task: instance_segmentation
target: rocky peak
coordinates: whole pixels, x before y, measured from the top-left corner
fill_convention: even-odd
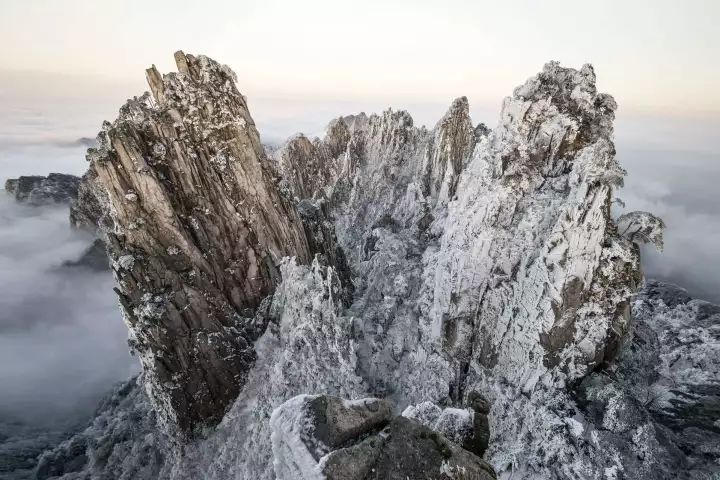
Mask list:
[[[344,118],[340,117],[330,122],[328,126],[325,141],[330,150],[330,155],[335,158],[344,153],[351,136],[351,131]]]
[[[16,201],[35,206],[47,205],[63,203],[69,203],[77,198],[80,178],[72,175],[56,173],[50,173],[47,177],[41,176],[22,176],[16,179],[10,179],[6,180],[5,187],[6,192],[14,197]]]
[[[620,233],[610,214],[610,203],[624,173],[615,160],[611,133],[615,104],[610,96],[597,93],[591,67],[574,70],[551,63],[504,101],[500,120],[493,132],[471,122],[467,100],[459,97],[433,129],[415,126],[408,112],[388,110],[380,115],[343,117],[330,123],[325,139],[293,138],[267,160],[243,96],[235,89],[233,73],[208,58],[177,54],[178,72],[163,76],[154,68],[147,71],[152,93],[127,102],[115,123],[104,125],[98,149],[89,151],[94,185],[107,196],[102,209],[111,220],[107,235],[125,316],[145,370],[144,380],[162,422],[180,426],[181,436],[224,418],[211,435],[185,447],[170,469],[198,479],[213,471],[241,478],[275,478],[277,461],[288,475],[314,477],[328,464],[339,478],[348,478],[348,465],[369,466],[368,459],[389,474],[367,478],[404,478],[425,462],[434,475],[460,479],[463,465],[474,479],[493,475],[476,456],[488,448],[488,425],[502,425],[487,454],[508,448],[502,468],[510,469],[527,436],[533,442],[547,433],[546,424],[565,425],[557,416],[542,417],[567,399],[566,388],[613,358],[629,328],[631,297],[641,281],[637,240],[657,241],[660,224],[644,214],[628,218],[628,229]],[[282,403],[300,394],[382,398],[429,421],[389,420],[384,408],[381,422],[306,455],[307,437],[294,438],[295,428],[308,427],[307,414]],[[527,407],[528,421],[498,417],[519,405]],[[310,423],[336,414],[323,403]],[[577,454],[563,436],[558,447]],[[280,442],[273,451],[270,438],[280,431]],[[511,444],[505,431],[522,431]],[[449,466],[448,454],[463,461]],[[282,193],[291,192],[297,206]]]
[[[639,260],[636,246],[620,237],[609,213],[613,187],[621,183],[624,172],[615,161],[612,140],[613,98],[596,92],[592,67],[586,66],[579,71],[551,63],[504,101],[500,122],[487,141],[480,144],[458,184],[458,200],[450,205],[444,228],[434,285],[432,316],[437,335],[450,330],[453,338],[464,338],[465,346],[454,345],[513,382],[531,389],[549,369],[559,374],[556,378],[578,378],[612,352],[617,333],[626,331],[629,319],[629,297],[640,282]],[[458,288],[466,293],[459,299]]]
[[[274,154],[279,172],[293,197],[297,199],[306,199],[321,198],[325,196],[325,188],[330,184],[330,180],[336,173],[335,157],[332,152],[345,150],[345,146],[338,146],[344,136],[341,129],[338,137],[330,137],[333,143],[323,142],[312,142],[303,135],[296,135],[280,147]]]
[[[447,203],[454,196],[460,173],[468,160],[476,142],[475,133],[469,113],[469,104],[466,97],[461,97],[453,101],[448,111],[435,128],[434,144],[433,148],[428,150],[427,163],[425,174],[425,190],[427,195],[441,202]]]
[[[272,291],[279,280],[278,264],[284,256],[296,257],[299,262],[308,262],[310,254],[302,225],[293,205],[280,194],[243,96],[236,90],[232,71],[204,56],[195,57],[178,52],[175,57],[179,72],[162,75],[153,67],[146,72],[152,93],[132,99],[121,108],[118,120],[105,124],[99,136],[99,147],[87,152],[93,174],[92,182],[107,195],[106,209],[113,222],[107,240],[118,283],[118,292],[131,335],[131,347],[140,354],[150,395],[171,428],[178,427],[185,436],[200,426],[218,421],[238,393],[256,356],[251,343],[257,334],[248,327],[254,309]]]

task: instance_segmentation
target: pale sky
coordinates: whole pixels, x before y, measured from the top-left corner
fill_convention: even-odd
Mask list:
[[[551,58],[576,68],[589,61],[595,66],[600,90],[613,94],[623,109],[664,114],[715,116],[720,112],[720,1],[707,0],[483,1],[361,1],[321,0],[299,1],[267,0],[0,0],[0,69],[12,75],[21,72],[43,72],[78,75],[90,84],[101,77],[116,82],[144,83],[144,68],[154,63],[164,72],[174,69],[171,56],[175,50],[206,54],[230,66],[238,73],[240,89],[249,95],[329,100],[392,99],[446,102],[460,95],[495,105]]]

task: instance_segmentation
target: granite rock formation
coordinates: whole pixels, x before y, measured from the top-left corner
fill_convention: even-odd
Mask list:
[[[195,57],[178,52],[175,57],[179,72],[163,76],[153,67],[146,72],[152,93],[127,101],[115,123],[106,123],[98,137],[99,147],[89,149],[91,191],[101,191],[107,199],[94,197],[91,212],[100,204],[112,224],[105,237],[118,281],[118,293],[132,337],[132,347],[140,356],[150,394],[170,430],[177,427],[185,438],[204,426],[218,422],[239,392],[255,358],[252,343],[256,337],[249,328],[255,309],[279,281],[278,263],[287,255],[307,263],[310,254],[303,227],[293,205],[280,193],[243,96],[236,89],[232,71],[203,56]]]
[[[716,424],[720,416],[720,306],[692,298],[682,289],[673,285],[650,280],[633,301],[634,320],[631,335],[619,358],[606,368],[584,378],[578,389],[580,404],[597,425],[603,426],[599,434],[619,452],[628,444],[633,446],[631,452],[625,452],[626,464],[637,460],[637,471],[655,472],[656,478],[672,478],[680,471],[689,478],[709,478],[720,473],[720,425]]]
[[[626,215],[619,229],[610,209],[625,172],[616,162],[613,141],[614,99],[596,91],[594,70],[588,65],[576,70],[551,62],[505,100],[495,129],[471,123],[467,98],[457,98],[434,128],[416,126],[407,111],[348,116],[332,120],[322,140],[296,136],[267,156],[231,72],[208,58],[176,54],[179,72],[162,76],[153,68],[147,72],[152,93],[127,102],[116,121],[103,127],[85,182],[91,205],[76,216],[101,226],[111,253],[124,313],[144,368],[144,380],[161,429],[184,442],[157,441],[163,453],[156,478],[276,478],[280,472],[316,471],[322,457],[335,476],[366,471],[362,465],[382,465],[387,478],[403,478],[426,459],[428,471],[455,478],[444,451],[464,456],[471,472],[482,453],[498,472],[518,478],[656,478],[656,468],[679,468],[677,464],[637,461],[635,448],[659,444],[663,428],[603,433],[597,405],[608,400],[592,384],[581,394],[578,385],[602,371],[623,366],[632,325],[632,297],[642,282],[638,243],[662,244],[662,222],[644,211]],[[301,394],[317,398],[378,398],[407,415],[336,441],[314,451],[282,429],[309,417],[291,415],[278,424],[282,405]],[[434,430],[443,438],[438,458],[426,450]],[[703,400],[687,408],[702,412],[703,425],[712,411]],[[698,464],[707,467],[711,454],[702,454]],[[389,429],[389,438],[373,432],[376,428]]]

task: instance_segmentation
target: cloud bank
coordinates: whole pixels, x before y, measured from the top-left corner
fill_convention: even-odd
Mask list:
[[[128,378],[137,368],[127,349],[127,331],[116,304],[112,276],[109,271],[96,272],[81,268],[60,267],[64,261],[76,259],[89,244],[90,238],[69,228],[67,207],[35,208],[17,204],[0,191],[0,385],[0,417],[33,424],[50,424],[88,415],[113,383]]]

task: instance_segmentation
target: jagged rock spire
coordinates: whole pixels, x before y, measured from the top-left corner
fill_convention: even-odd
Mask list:
[[[152,93],[128,101],[115,122],[105,124],[99,136],[100,147],[89,150],[88,158],[97,177],[94,181],[108,193],[108,207],[113,225],[107,239],[118,282],[118,293],[130,331],[132,348],[140,354],[149,392],[167,423],[187,435],[198,427],[218,421],[239,392],[256,355],[251,344],[258,332],[252,329],[248,318],[279,281],[278,263],[284,256],[295,256],[299,262],[308,262],[310,255],[303,228],[293,205],[280,194],[244,97],[236,90],[234,73],[229,69],[204,56],[196,57],[179,52],[174,55],[179,71],[162,76],[154,66],[146,71]]]
[[[459,176],[469,157],[475,144],[474,130],[469,113],[469,104],[466,97],[461,97],[454,100],[448,111],[436,126],[433,148],[429,150],[426,158],[425,185],[426,194],[437,201],[447,203],[454,196]]]
[[[609,213],[614,186],[621,184],[624,173],[615,160],[612,138],[615,103],[611,96],[596,91],[594,72],[589,64],[577,71],[552,62],[504,101],[500,122],[486,143],[481,144],[458,184],[458,200],[450,205],[434,276],[433,309],[434,335],[446,336],[449,351],[461,360],[475,361],[515,384],[531,390],[541,378],[548,383],[572,381],[612,356],[620,337],[627,331],[629,319],[629,299],[641,280],[637,247],[621,238]]]

